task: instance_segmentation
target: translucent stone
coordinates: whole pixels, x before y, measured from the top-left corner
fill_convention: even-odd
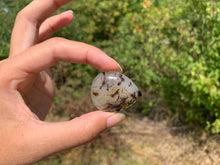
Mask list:
[[[93,81],[91,88],[91,96],[93,104],[95,105],[97,109],[107,111],[119,111],[123,109],[127,108],[136,102],[137,98],[141,96],[141,93],[137,87],[132,80],[131,80],[126,76],[119,72],[113,71],[109,72],[104,72],[97,75]]]

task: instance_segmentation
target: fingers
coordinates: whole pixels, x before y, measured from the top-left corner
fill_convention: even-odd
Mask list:
[[[61,29],[66,26],[70,24],[72,22],[73,18],[73,12],[71,11],[67,11],[60,14],[47,19],[48,20],[44,21],[40,27],[39,34],[38,42],[41,42],[47,39],[53,35],[57,30]]]
[[[95,137],[100,133],[107,129],[112,127],[116,125],[122,121],[124,117],[123,115],[115,113],[104,112],[100,111],[94,111],[96,112],[91,112],[82,116],[78,118],[76,118],[71,121],[60,123],[47,123],[42,133],[46,136],[55,138],[56,139],[51,139],[56,147],[60,150],[77,146],[87,142],[91,140]],[[64,144],[65,148],[58,144],[56,144],[57,142],[55,141],[59,141],[63,146]],[[53,132],[53,136],[49,134]]]
[[[71,121],[58,123],[43,123],[39,126],[40,127],[35,129],[35,134],[39,135],[32,141],[39,142],[42,144],[37,144],[37,149],[36,147],[35,152],[39,152],[37,151],[40,150],[39,154],[44,154],[44,156],[50,154],[57,152],[77,146],[85,143],[90,141],[99,134],[105,130],[112,127],[116,125],[122,121],[124,117],[124,115],[113,113],[97,111],[96,112],[92,112],[75,119]]]
[[[15,120],[9,124],[4,122],[2,129],[7,133],[0,137],[3,142],[0,151],[1,156],[4,157],[4,164],[32,164],[50,155],[70,148],[75,147],[90,141],[100,133],[107,129],[112,127],[118,124],[123,120],[125,116],[121,114],[113,113],[106,112],[96,111],[87,114],[69,121],[57,123],[52,123],[42,122],[38,120],[34,119],[24,120],[20,123]],[[12,118],[7,118],[6,121],[11,119]]]
[[[34,0],[27,6],[22,10],[17,15],[11,39],[10,56],[13,56],[25,50],[35,44],[38,40],[38,35],[39,27],[44,20],[45,20],[53,13],[63,5],[71,1],[72,0]]]
[[[112,71],[117,70],[120,68],[118,63],[103,52],[99,49],[90,45],[84,43],[72,41],[61,38],[53,38],[32,47],[20,55],[10,59],[8,59],[10,63],[9,66],[8,72],[13,72],[10,74],[8,74],[8,77],[13,76],[17,76],[13,79],[19,79],[19,77],[24,78],[24,75],[31,75],[39,72],[51,67],[60,61],[64,61],[74,63],[85,64],[89,64],[94,67],[102,71]]]

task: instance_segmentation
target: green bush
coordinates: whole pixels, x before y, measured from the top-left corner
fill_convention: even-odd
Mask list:
[[[220,59],[219,55],[220,49],[220,14],[220,3],[212,0],[206,1],[195,0],[173,1],[169,0],[159,1],[151,1],[151,7],[144,1],[133,0],[125,1],[89,1],[89,3],[80,3],[74,10],[76,14],[77,20],[75,28],[83,27],[77,30],[84,36],[83,40],[87,42],[92,43],[100,47],[119,62],[123,67],[126,74],[133,78],[142,89],[151,88],[158,92],[162,90],[164,98],[170,108],[171,114],[176,114],[190,124],[202,125],[214,133],[218,133],[220,129],[219,118],[220,120],[220,96],[219,85],[220,79],[219,75],[220,65]]]
[[[29,0],[14,1],[10,0],[4,0],[0,2],[0,19],[1,17],[0,26],[0,60],[7,58],[9,54],[10,38],[12,30],[14,23],[15,18],[17,13],[20,10],[31,1]]]
[[[219,91],[220,83],[220,41],[219,43],[220,35],[220,8],[219,10],[220,2],[208,1],[191,0],[185,2],[185,6],[182,7],[182,11],[179,12],[177,16],[171,16],[172,25],[167,23],[162,33],[166,34],[170,41],[170,47],[176,50],[178,55],[172,59],[170,57],[166,67],[173,73],[169,73],[168,79],[165,78],[164,89],[166,90],[165,99],[174,107],[173,109],[174,113],[179,113],[184,116],[186,121],[192,124],[206,125],[206,129],[211,129],[213,133],[219,133],[220,127],[219,123],[220,115],[220,89]],[[174,90],[168,88],[173,83],[175,87]],[[166,80],[166,79],[170,81],[170,85]],[[172,29],[172,31],[168,31],[167,29]],[[175,99],[175,102],[171,99]]]

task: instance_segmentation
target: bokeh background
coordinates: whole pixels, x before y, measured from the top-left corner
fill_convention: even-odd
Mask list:
[[[173,164],[177,165],[198,164],[220,164],[220,42],[220,0],[121,0],[75,0],[58,10],[56,14],[67,10],[74,10],[74,20],[72,24],[57,32],[54,36],[64,37],[68,39],[87,43],[98,47],[117,60],[124,70],[124,74],[131,78],[141,90],[143,95],[134,106],[123,112],[127,117],[125,121],[117,127],[105,132],[90,143],[83,146],[54,155],[36,165],[68,165],[72,164],[81,165],[134,165],[148,165]],[[95,109],[91,102],[89,94],[92,80],[98,74],[97,70],[87,65],[72,64],[60,62],[52,70],[57,90],[51,111],[46,120],[54,122],[69,120]],[[17,1],[7,0],[0,0],[0,60],[8,57],[10,42],[10,37],[16,15],[31,0],[21,0]]]

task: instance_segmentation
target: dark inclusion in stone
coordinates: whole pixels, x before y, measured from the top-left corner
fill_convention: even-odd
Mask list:
[[[140,91],[134,83],[126,76],[118,72],[112,71],[110,72],[105,72],[98,74],[96,78],[93,81],[91,89],[91,96],[93,104],[99,109],[101,110],[110,111],[119,111],[128,107],[135,103],[138,97],[142,95]]]

